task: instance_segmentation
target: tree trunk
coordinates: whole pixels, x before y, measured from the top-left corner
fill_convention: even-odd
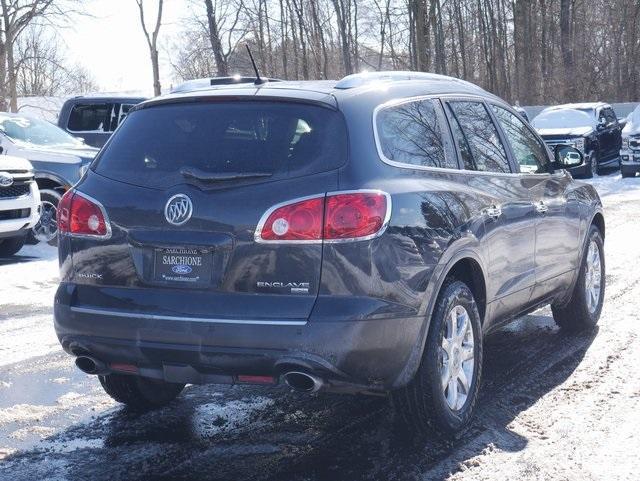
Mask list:
[[[227,61],[224,56],[217,21],[215,17],[215,12],[213,7],[212,0],[205,0],[206,11],[207,13],[208,33],[209,39],[214,56],[216,64],[217,75],[223,77],[229,76],[229,74]]]
[[[560,0],[560,43],[561,55],[564,72],[564,96],[566,101],[571,101],[575,100],[575,92],[574,83],[576,79],[575,74],[572,27],[571,16],[571,0]]]

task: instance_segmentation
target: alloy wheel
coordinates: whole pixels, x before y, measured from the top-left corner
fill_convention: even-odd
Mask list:
[[[44,242],[48,242],[55,238],[57,234],[57,206],[48,201],[42,201],[41,206],[41,215],[39,221],[32,229],[34,237],[39,241]]]
[[[467,311],[462,305],[457,305],[450,310],[445,323],[440,352],[440,365],[441,387],[448,406],[453,411],[458,411],[463,408],[471,391],[471,387],[473,383],[475,357],[473,328]]]
[[[600,249],[595,240],[591,240],[588,248],[586,261],[585,284],[585,296],[589,313],[594,313],[598,307],[601,294],[602,278],[602,269],[600,255]]]

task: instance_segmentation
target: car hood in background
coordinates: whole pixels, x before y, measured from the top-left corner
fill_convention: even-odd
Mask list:
[[[583,127],[563,128],[552,128],[536,129],[539,134],[544,137],[547,136],[565,136],[570,137],[585,136],[590,134],[594,131],[592,127],[588,126]]]
[[[622,131],[622,136],[625,137],[640,135],[640,123],[634,123],[630,122],[625,125],[625,126]]]
[[[78,147],[68,146],[38,146],[26,143],[15,143],[19,149],[21,154],[33,161],[42,161],[66,163],[84,163],[93,159],[99,151],[99,149],[84,145]]]
[[[31,170],[32,166],[30,162],[26,159],[18,157],[7,155],[0,155],[0,171],[11,170]]]

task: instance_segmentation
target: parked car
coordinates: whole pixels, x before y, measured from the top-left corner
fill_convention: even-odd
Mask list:
[[[581,103],[579,104],[568,104],[550,107],[545,109],[533,119],[532,124],[545,141],[551,148],[559,144],[570,144],[582,152],[586,159],[585,165],[569,169],[572,174],[584,176],[590,178],[604,169],[618,167],[620,159],[619,155],[622,142],[621,132],[622,128],[612,107],[604,103]]]
[[[81,138],[88,144],[98,148],[102,147],[133,106],[143,101],[145,97],[135,96],[120,96],[103,95],[99,96],[78,96],[67,100],[63,105],[58,117],[58,126],[72,135]]]
[[[64,192],[77,182],[97,153],[98,149],[89,146],[80,140],[68,134],[49,122],[25,115],[2,112],[0,116],[0,152],[11,156],[24,158],[31,162],[42,202],[42,210],[40,220],[33,228],[31,239],[48,242],[54,246],[57,241],[57,205]]]
[[[23,247],[27,235],[30,230],[38,221],[40,213],[40,197],[31,164],[26,159],[3,155],[0,159],[0,257],[8,257],[14,255]]]
[[[604,216],[594,187],[576,181],[564,170],[584,162],[581,152],[570,146],[556,146],[553,160],[541,138],[505,102],[468,82],[432,74],[405,72],[351,75],[338,82],[287,82],[225,86],[161,97],[136,106],[79,183],[62,198],[59,217],[61,282],[55,298],[55,329],[62,345],[85,373],[97,374],[106,393],[136,410],[166,405],[189,383],[250,383],[272,385],[282,380],[295,390],[391,394],[400,413],[416,430],[451,434],[467,426],[473,414],[481,378],[484,334],[543,305],[551,304],[555,322],[568,331],[592,328],[599,318],[604,295]]]
[[[620,152],[621,162],[621,171],[622,177],[631,177],[640,172],[640,105],[627,117],[627,122],[622,131],[622,147]]]

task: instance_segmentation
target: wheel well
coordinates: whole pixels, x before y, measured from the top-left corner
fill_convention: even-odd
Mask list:
[[[53,180],[46,178],[36,178],[36,182],[38,186],[39,190],[48,189],[59,191],[60,193],[64,193],[65,189],[63,185]]]
[[[447,275],[448,278],[458,280],[465,283],[473,293],[477,305],[482,322],[484,322],[486,307],[486,289],[483,272],[479,264],[473,258],[465,258],[456,262]]]
[[[603,239],[605,238],[605,223],[603,215],[600,213],[596,213],[592,221],[592,225],[595,225],[599,230],[601,234]]]

